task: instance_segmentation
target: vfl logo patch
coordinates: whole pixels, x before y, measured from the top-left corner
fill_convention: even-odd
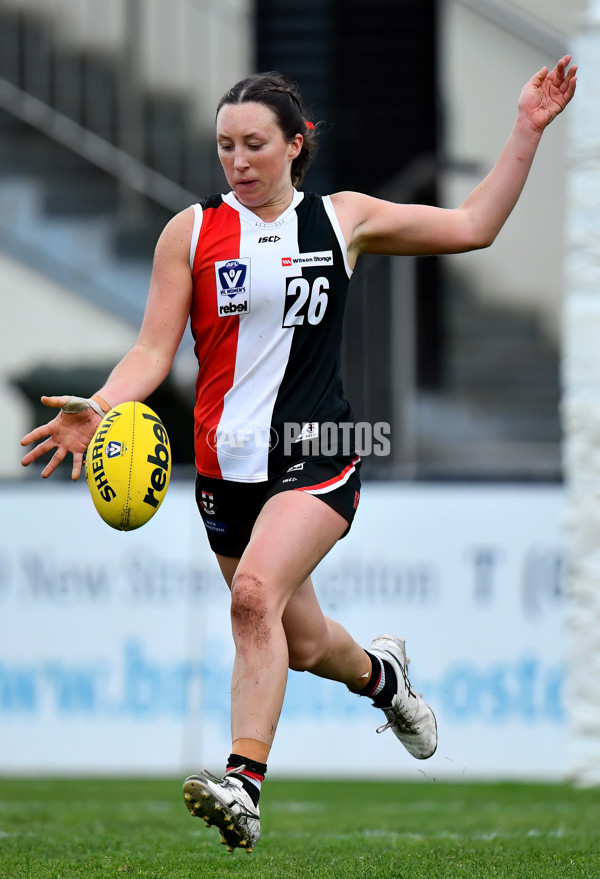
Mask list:
[[[241,258],[215,262],[215,273],[217,288],[217,307],[219,316],[224,316],[246,314],[250,312],[250,258]]]
[[[122,443],[115,441],[110,441],[107,445],[105,451],[107,458],[111,459],[120,456],[122,451]]]
[[[218,274],[221,288],[220,293],[231,298],[241,293],[245,293],[246,289],[244,285],[247,272],[247,265],[237,260],[230,260],[218,268]]]

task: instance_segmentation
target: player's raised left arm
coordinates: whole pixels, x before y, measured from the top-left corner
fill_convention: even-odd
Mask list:
[[[443,209],[431,206],[394,204],[357,193],[339,193],[332,197],[348,242],[350,257],[366,252],[408,255],[418,255],[462,252],[489,246],[495,239],[514,207],[523,189],[544,130],[572,99],[576,85],[576,66],[569,67],[570,56],[564,56],[552,71],[544,68],[537,72],[523,88],[518,104],[518,114],[511,133],[494,167],[486,177],[470,194],[458,209]]]
[[[564,56],[551,72],[545,67],[538,71],[523,88],[518,104],[518,114],[510,136],[495,166],[487,177],[469,196],[458,210],[459,220],[473,238],[477,247],[488,246],[493,242],[513,209],[520,196],[526,181],[544,130],[567,105],[575,94],[577,66],[568,67],[571,56]]]

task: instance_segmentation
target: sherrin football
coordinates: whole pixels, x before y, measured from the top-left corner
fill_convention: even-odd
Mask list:
[[[151,408],[141,402],[127,402],[111,409],[102,420],[87,450],[86,459],[87,480],[95,508],[105,523],[118,530],[129,531],[142,527],[155,514],[163,500],[169,484],[171,469],[171,451],[167,432],[161,420]]]

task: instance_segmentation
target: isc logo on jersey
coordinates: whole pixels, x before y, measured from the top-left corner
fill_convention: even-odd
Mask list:
[[[241,315],[250,313],[250,258],[241,258],[215,262],[215,272],[217,287],[217,311],[219,317],[226,317],[234,315]]]

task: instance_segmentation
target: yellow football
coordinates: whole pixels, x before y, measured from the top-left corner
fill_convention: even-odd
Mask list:
[[[161,420],[151,408],[139,402],[126,402],[111,409],[102,420],[87,450],[86,459],[86,475],[93,502],[98,513],[106,523],[117,530],[128,531],[141,527],[156,513],[167,491],[171,470],[171,450],[167,432]]]

